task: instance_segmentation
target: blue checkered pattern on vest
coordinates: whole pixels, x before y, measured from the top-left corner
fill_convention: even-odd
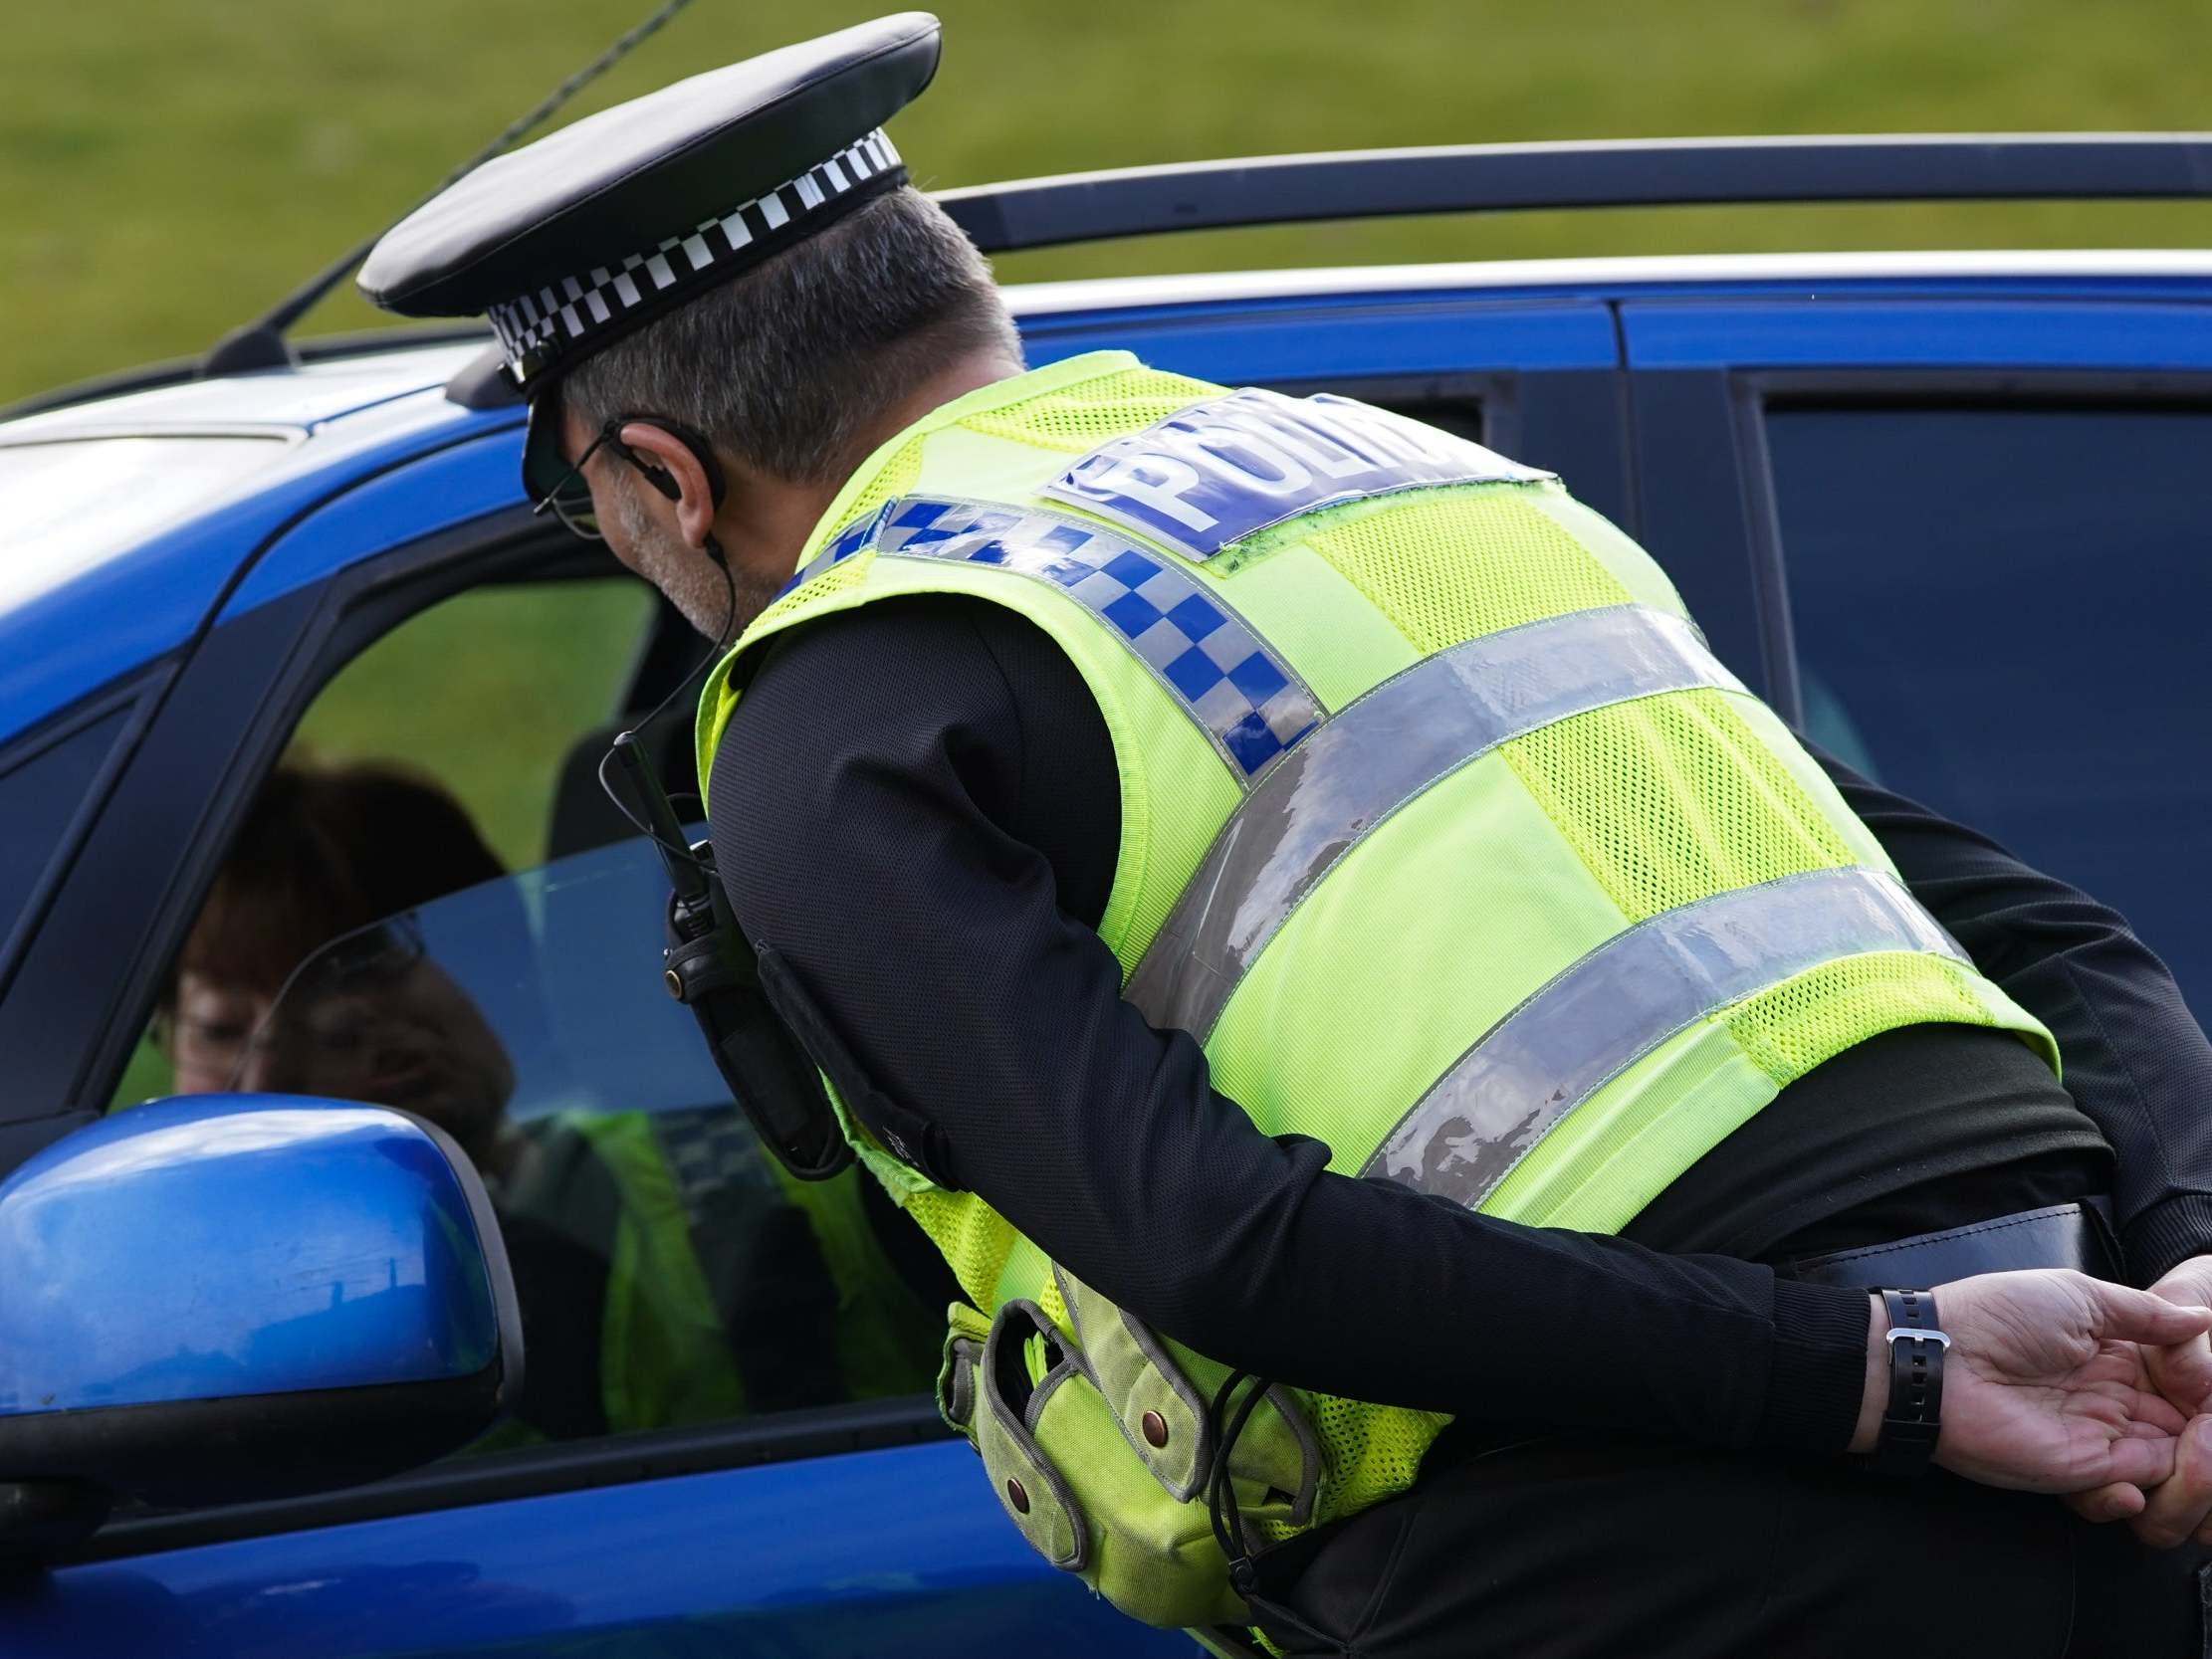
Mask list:
[[[1318,701],[1293,671],[1212,588],[1176,562],[1104,527],[1052,513],[940,498],[904,497],[840,531],[785,587],[785,593],[870,546],[881,556],[930,558],[992,565],[1055,585],[1095,613],[1177,698],[1209,736],[1240,781],[1247,784],[1315,727],[1321,716]]]

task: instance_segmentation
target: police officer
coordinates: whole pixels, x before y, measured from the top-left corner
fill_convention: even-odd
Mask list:
[[[2190,1537],[2212,1507],[2206,1300],[2212,1299],[2212,1055],[2162,968],[2114,915],[1810,752],[1707,653],[1661,571],[1546,474],[1364,404],[1227,390],[1100,351],[1031,368],[976,252],[907,179],[883,125],[935,73],[936,20],[909,13],[699,76],[488,164],[392,231],[361,272],[370,299],[414,315],[486,311],[531,409],[525,479],[727,646],[700,705],[698,754],[720,867],[775,1009],[826,1076],[850,1141],[959,1278],[939,1396],[1029,1542],[1143,1619],[1198,1628],[1217,1649],[1427,1654],[1863,1653],[1896,1641],[1966,1652],[2196,1652],[2195,1555],[2140,1548]]]

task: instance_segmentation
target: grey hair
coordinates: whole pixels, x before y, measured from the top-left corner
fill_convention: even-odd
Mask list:
[[[1019,337],[981,254],[940,207],[904,184],[869,202],[825,230],[590,355],[563,377],[558,394],[588,428],[624,413],[651,413],[693,427],[731,456],[789,483],[838,483],[860,462],[881,415],[933,376],[973,353],[990,350],[1021,363]]]

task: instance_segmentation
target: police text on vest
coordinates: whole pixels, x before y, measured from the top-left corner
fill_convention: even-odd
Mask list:
[[[1260,389],[1245,389],[1195,405],[1146,430],[1117,439],[1083,457],[1041,493],[1101,515],[1201,560],[1262,528],[1321,507],[1415,487],[1466,483],[1538,481],[1554,477],[1438,429],[1362,403],[1325,394],[1298,400]]]

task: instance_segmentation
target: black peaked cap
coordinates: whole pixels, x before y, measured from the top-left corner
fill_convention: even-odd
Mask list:
[[[417,317],[493,312],[515,378],[526,386],[642,320],[780,252],[906,176],[878,127],[928,87],[939,60],[940,28],[933,14],[909,11],[693,77],[587,117],[476,169],[405,218],[376,244],[356,279],[363,296],[385,309]]]

